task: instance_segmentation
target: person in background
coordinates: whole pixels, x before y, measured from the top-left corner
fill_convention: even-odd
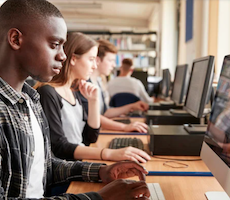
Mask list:
[[[100,118],[99,105],[98,90],[97,86],[89,82],[86,82],[89,78],[93,71],[97,68],[96,61],[98,46],[97,42],[82,33],[70,33],[67,37],[67,41],[65,44],[64,50],[67,56],[60,73],[53,78],[49,83],[41,83],[36,85],[40,94],[41,98],[40,100],[49,123],[50,129],[52,153],[59,158],[70,160],[89,159],[110,160],[114,161],[131,160],[142,162],[145,162],[151,158],[143,151],[136,148],[130,147],[119,149],[113,149],[92,147],[88,147],[89,144],[97,141],[100,124]],[[89,108],[87,116],[83,107],[78,93],[74,92],[75,89],[79,89],[80,93],[87,99]]]
[[[119,162],[109,166],[100,163],[74,162],[70,162],[52,157],[50,148],[49,127],[44,113],[41,106],[38,93],[25,82],[26,78],[30,76],[37,80],[46,82],[51,80],[53,76],[58,74],[61,70],[62,64],[66,59],[63,47],[66,40],[67,29],[66,24],[59,10],[53,5],[45,0],[6,0],[0,8],[0,120],[0,199],[55,199],[70,200],[74,199],[83,200],[96,200],[139,199],[148,198],[150,195],[145,181],[145,175],[147,172],[142,166],[137,163],[132,161],[126,162]],[[103,188],[97,192],[92,192],[77,194],[63,194],[59,196],[47,197],[48,188],[53,184],[67,182],[72,180],[85,181],[101,181],[108,184]],[[138,176],[141,181],[121,180],[133,176]]]
[[[99,44],[97,57],[96,59],[97,63],[97,67],[94,71],[90,77],[90,81],[99,86],[100,94],[99,92],[100,104],[100,110],[101,114],[100,119],[102,129],[121,131],[129,132],[132,131],[136,131],[146,133],[148,128],[146,124],[141,122],[134,122],[129,124],[125,124],[118,122],[116,122],[108,118],[117,117],[124,114],[128,114],[130,112],[135,110],[139,110],[144,111],[148,109],[148,104],[141,101],[123,106],[114,108],[109,108],[105,101],[106,97],[106,90],[103,91],[102,88],[101,75],[108,76],[111,72],[115,66],[115,61],[117,50],[113,44],[106,40],[99,40],[98,43]],[[86,111],[88,112],[88,101],[81,94],[81,99]]]
[[[111,97],[118,93],[131,93],[140,98],[140,100],[141,100],[146,103],[153,103],[154,99],[153,97],[150,97],[146,91],[144,86],[142,82],[139,80],[133,77],[131,77],[132,74],[134,69],[133,65],[133,61],[129,58],[126,58],[122,60],[122,64],[120,68],[120,72],[119,76],[108,82],[108,92],[110,97]]]

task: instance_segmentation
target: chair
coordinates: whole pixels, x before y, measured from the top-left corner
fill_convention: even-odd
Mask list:
[[[116,94],[112,97],[110,101],[109,106],[114,107],[118,107],[132,103],[134,103],[140,100],[140,98],[135,95],[131,93],[118,93]]]

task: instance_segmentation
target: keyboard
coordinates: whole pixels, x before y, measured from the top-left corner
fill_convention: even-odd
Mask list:
[[[126,124],[130,124],[131,122],[131,120],[129,119],[115,119],[112,121],[120,122]]]
[[[130,117],[143,117],[144,116],[144,112],[139,110],[136,110],[131,112],[127,115]]]
[[[135,147],[139,149],[144,150],[144,146],[142,140],[134,137],[135,138],[131,138],[127,137],[128,138],[114,138],[110,143],[109,148],[112,149],[117,149],[126,147],[130,146]]]
[[[150,200],[165,200],[165,198],[160,186],[159,183],[147,183],[148,189],[149,187],[150,195]]]
[[[171,100],[167,101],[161,101],[159,102],[161,106],[162,105],[175,105],[175,102]]]
[[[170,113],[176,116],[191,116],[187,111],[178,109],[170,109],[170,111],[169,109]]]

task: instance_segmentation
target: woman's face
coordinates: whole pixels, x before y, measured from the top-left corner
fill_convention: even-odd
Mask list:
[[[72,72],[71,72],[75,79],[77,79],[88,80],[91,75],[93,72],[93,70],[97,68],[96,62],[96,58],[98,50],[98,47],[96,46],[94,46],[87,52],[78,58],[79,57],[76,57],[75,64],[73,67]]]

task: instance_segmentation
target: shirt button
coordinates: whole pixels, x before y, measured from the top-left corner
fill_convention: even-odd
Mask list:
[[[24,118],[25,121],[28,121],[28,117],[26,115]]]
[[[21,104],[25,101],[22,99],[23,98],[19,99],[19,103]]]
[[[31,154],[33,157],[35,155],[35,151],[32,151]]]

